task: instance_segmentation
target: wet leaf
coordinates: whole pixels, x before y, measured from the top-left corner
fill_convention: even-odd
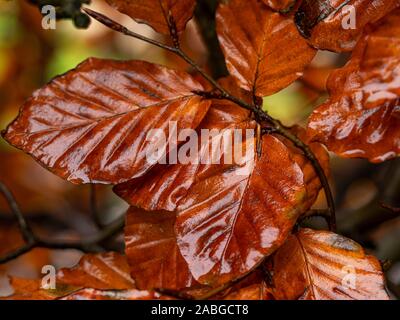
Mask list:
[[[283,246],[279,249],[274,257],[273,266],[274,295],[277,299],[333,300],[342,300],[389,299],[385,290],[383,274],[378,260],[371,256],[366,255],[362,247],[353,241],[342,236],[326,231],[317,231],[309,229],[303,229],[291,236]]]
[[[126,254],[131,268],[131,274],[138,288],[143,289],[149,289],[160,288],[172,290],[178,290],[190,287],[196,283],[189,270],[186,262],[183,258],[178,248],[174,231],[174,226],[176,217],[175,213],[167,212],[147,212],[141,209],[133,207],[128,210],[125,231]]]
[[[14,294],[3,299],[8,300],[54,300],[58,299],[67,300],[138,300],[161,299],[169,299],[169,297],[161,295],[153,291],[139,290],[135,288],[134,283],[129,274],[129,268],[125,256],[112,252],[97,254],[87,254],[82,257],[78,265],[70,269],[66,268],[62,269],[57,272],[56,285],[55,289],[44,288],[41,279],[23,279],[12,277],[10,279],[10,283],[14,290]]]
[[[104,290],[115,289],[121,290],[134,288],[134,282],[130,276],[129,266],[127,263],[126,257],[114,252],[106,252],[108,253],[96,254],[87,254],[82,257],[78,265],[72,268],[64,268],[58,271],[57,276],[57,282],[59,283],[71,285],[75,287],[85,287]]]
[[[167,296],[161,295],[153,291],[146,291],[134,289],[124,290],[101,290],[89,288],[85,288],[77,291],[59,299],[60,300],[171,300],[172,298]]]
[[[322,142],[332,151],[343,157],[359,157],[366,158],[373,162],[381,162],[397,156],[400,152],[400,26],[400,12],[398,10],[372,30],[365,34],[358,44],[350,60],[344,68],[334,71],[328,80],[329,100],[314,111],[309,120],[308,133],[312,140]]]
[[[129,16],[139,22],[148,24],[158,32],[165,34],[169,34],[169,23],[175,23],[178,32],[183,31],[188,21],[192,18],[194,9],[196,4],[196,0],[132,0],[128,1],[124,0],[107,0],[108,3],[119,11]]]
[[[311,61],[315,55],[316,51],[310,47],[297,30],[292,18],[274,12],[261,2],[256,0],[245,1],[237,0],[232,0],[227,4],[221,4],[217,14],[217,25],[218,37],[227,62],[227,66],[231,74],[242,88],[252,92],[258,96],[265,96],[270,95],[284,88],[301,76],[304,69]]]
[[[319,49],[324,49],[337,52],[350,51],[354,48],[358,39],[361,35],[365,26],[369,23],[376,22],[394,9],[400,5],[400,0],[303,0],[300,7],[297,12],[295,21],[300,31],[310,42],[314,46]]]
[[[24,105],[19,116],[8,128],[4,135],[5,139],[15,146],[30,154],[44,166],[63,178],[76,183],[120,183],[142,175],[154,165],[147,159],[146,154],[153,145],[147,139],[147,132],[151,129],[162,129],[165,135],[168,147],[173,135],[168,125],[176,121],[178,135],[182,129],[196,128],[208,110],[209,102],[193,94],[192,90],[202,90],[202,86],[188,74],[142,61],[119,62],[92,58],[82,63],[75,69],[62,76],[55,79],[43,88],[37,91]]]
[[[42,281],[35,279],[25,279],[14,277],[10,277],[10,283],[14,291],[12,295],[4,298],[0,298],[0,300],[54,300],[67,295],[77,290],[77,288],[72,286],[64,285],[60,285],[55,288],[57,289],[49,289],[49,290],[42,288]]]

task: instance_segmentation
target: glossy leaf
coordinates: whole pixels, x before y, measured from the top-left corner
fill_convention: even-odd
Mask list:
[[[59,270],[57,274],[57,282],[59,283],[71,285],[77,287],[85,287],[103,290],[116,289],[121,290],[134,288],[135,286],[134,282],[130,276],[129,266],[127,263],[126,257],[114,252],[107,252],[109,253],[95,254],[87,254],[82,257],[78,265],[70,269],[66,268]]]
[[[13,289],[14,293],[8,297],[0,298],[0,300],[55,300],[62,297],[66,296],[72,293],[78,289],[74,286],[62,285],[56,286],[56,289],[51,289],[47,290],[42,288],[42,281],[37,279],[25,279],[14,277],[10,277],[10,284]]]
[[[291,236],[285,244],[279,249],[274,257],[273,266],[274,296],[280,300],[284,299],[327,300],[344,300],[355,299],[359,300],[372,299],[389,299],[385,290],[383,274],[378,260],[371,256],[366,255],[362,247],[353,241],[342,236],[326,231],[316,231],[309,229],[303,229]]]
[[[244,1],[238,0],[232,0],[227,4],[222,4],[217,13],[217,27],[218,37],[227,62],[227,66],[231,74],[242,88],[252,92],[258,96],[265,96],[270,95],[284,88],[301,76],[303,70],[311,61],[315,55],[316,51],[310,47],[297,30],[292,18],[284,16],[271,10],[262,2],[255,0]]]
[[[0,300],[158,300],[171,299],[170,297],[161,295],[153,291],[143,291],[135,289],[117,290],[102,290],[90,288],[78,288],[73,286],[57,284],[56,289],[43,289],[41,286],[41,280],[23,279],[13,277],[9,280],[14,290],[14,294],[8,297],[0,298]]]
[[[59,299],[60,300],[171,300],[172,298],[165,296],[153,291],[143,291],[135,289],[123,290],[101,290],[89,288],[85,288],[77,291]]]
[[[187,23],[192,17],[194,9],[196,4],[196,0],[132,0],[128,1],[124,0],[107,0],[108,3],[119,11],[129,16],[139,22],[148,24],[158,32],[165,34],[170,34],[169,23],[174,23],[178,31],[179,32],[184,30]]]
[[[178,135],[181,129],[196,128],[208,110],[209,102],[193,94],[192,90],[202,90],[202,86],[186,73],[171,70],[161,66],[141,61],[118,62],[91,58],[66,74],[53,80],[50,84],[39,90],[25,103],[18,118],[10,125],[4,135],[5,139],[15,146],[30,154],[44,166],[63,178],[76,183],[120,183],[144,174],[154,165],[147,160],[146,154],[153,144],[146,139],[147,132],[152,128],[164,130],[167,141],[171,141],[173,134],[169,135],[169,123],[176,121]]]
[[[204,284],[215,285],[229,281],[250,270],[282,244],[293,226],[298,216],[302,213],[300,208],[307,196],[301,169],[291,157],[288,148],[280,140],[273,136],[264,136],[262,142],[263,152],[261,158],[253,157],[246,159],[243,165],[213,167],[203,168],[197,171],[197,178],[192,184],[187,194],[179,201],[176,229],[178,244],[184,257],[188,263],[193,276]],[[280,168],[285,168],[284,174]]]
[[[152,291],[142,291],[135,288],[134,283],[129,274],[129,267],[125,256],[112,252],[97,254],[88,254],[84,255],[76,266],[70,269],[66,268],[62,269],[57,272],[56,283],[56,289],[49,289],[43,288],[43,284],[41,279],[34,280],[11,277],[10,283],[14,290],[14,294],[4,299],[8,300],[54,300],[58,299],[67,300],[137,300],[160,299],[169,299],[169,297],[161,295]]]
[[[271,289],[266,282],[266,276],[263,270],[259,268],[249,275],[230,288],[229,288],[227,293],[223,294],[222,298],[216,297],[216,299],[231,300],[274,300]]]
[[[183,258],[178,248],[174,231],[174,226],[176,217],[175,213],[165,212],[149,212],[133,207],[128,210],[125,231],[125,237],[126,253],[131,269],[132,276],[135,280],[137,287],[141,289],[149,289],[160,288],[172,290],[178,290],[190,287],[196,283],[189,270],[186,262]]]
[[[330,95],[330,99],[314,111],[309,120],[308,133],[312,140],[322,142],[332,151],[344,157],[359,157],[366,158],[373,162],[381,162],[397,156],[400,152],[400,23],[400,11],[396,11],[377,27],[365,35],[360,41],[347,65],[343,68],[333,72],[328,81],[328,88]]]
[[[376,22],[394,9],[400,5],[400,0],[303,0],[300,7],[297,12],[295,21],[300,31],[310,42],[314,46],[319,49],[324,49],[338,52],[351,51],[355,46],[358,39],[362,33],[365,26],[369,23]]]

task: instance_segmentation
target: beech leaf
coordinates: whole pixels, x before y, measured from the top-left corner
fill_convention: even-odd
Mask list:
[[[303,36],[309,39],[310,44],[319,49],[329,50],[337,52],[341,52],[350,51],[354,48],[366,25],[377,21],[400,5],[400,0],[303,0],[296,14],[295,20],[298,27]]]
[[[196,2],[195,0],[114,0],[107,0],[108,3],[119,11],[129,16],[140,23],[145,23],[151,26],[155,31],[165,34],[170,34],[169,24],[174,23],[178,32],[183,31],[188,21],[192,18]]]
[[[286,243],[278,250],[273,260],[273,268],[274,296],[279,300],[292,300],[296,299],[313,300],[385,300],[389,298],[384,285],[384,277],[378,260],[371,256],[366,255],[362,247],[353,241],[344,237],[328,231],[317,231],[309,229],[303,229],[294,235],[290,236]]]
[[[24,104],[18,117],[3,134],[8,142],[30,154],[43,165],[59,176],[74,183],[94,183],[117,184],[142,175],[148,171],[154,164],[147,159],[147,153],[152,146],[146,135],[150,129],[162,129],[167,141],[167,150],[172,137],[168,124],[176,122],[177,135],[182,129],[196,128],[206,114],[210,103],[193,94],[193,90],[203,90],[203,86],[187,73],[173,70],[143,61],[135,61],[121,62],[91,58],[63,76],[56,78],[45,87],[36,91],[30,99]]]
[[[59,270],[57,274],[57,282],[59,283],[71,285],[77,287],[87,287],[95,289],[106,290],[112,289],[119,290],[135,288],[135,284],[130,276],[130,272],[126,257],[114,252],[106,252],[108,253],[96,254],[87,254],[82,257],[78,265],[72,268],[64,268]]]
[[[147,212],[138,208],[132,207],[128,210],[125,231],[126,254],[131,268],[131,275],[135,280],[136,284],[139,289],[149,289],[160,288],[172,290],[178,290],[188,288],[192,286],[196,283],[189,270],[186,262],[183,258],[177,245],[174,227],[176,217],[175,213],[167,212]]]
[[[310,47],[297,30],[291,16],[284,16],[271,10],[262,2],[255,0],[244,1],[238,0],[232,0],[225,4],[221,4],[217,13],[217,28],[218,36],[230,73],[242,88],[252,92],[257,96],[265,96],[270,95],[286,87],[302,75],[302,72],[315,56],[316,50]]]
[[[316,109],[309,119],[308,134],[312,140],[322,142],[332,151],[343,157],[359,157],[366,158],[373,162],[381,162],[399,155],[400,151],[400,23],[400,11],[399,9],[363,36],[346,66],[333,72],[330,77],[327,85],[330,96],[328,101]]]

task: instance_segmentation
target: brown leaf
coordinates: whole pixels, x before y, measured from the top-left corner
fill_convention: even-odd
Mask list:
[[[322,142],[332,151],[343,157],[359,157],[366,158],[373,162],[381,162],[397,156],[400,152],[400,26],[400,11],[398,10],[386,18],[384,22],[363,36],[346,66],[332,73],[328,82],[328,88],[330,95],[330,99],[314,111],[309,120],[308,133],[312,140]]]
[[[171,300],[172,298],[167,296],[161,295],[153,291],[143,291],[135,289],[123,290],[101,290],[89,288],[85,288],[77,291],[59,299],[60,300]]]
[[[10,277],[10,283],[14,291],[12,295],[4,298],[0,298],[0,300],[54,300],[67,295],[77,290],[76,287],[65,285],[61,285],[57,286],[55,290],[48,290],[41,288],[42,282],[41,280],[33,279],[23,279],[15,277]]]
[[[284,88],[301,76],[303,69],[311,62],[317,50],[312,49],[298,32],[292,18],[274,12],[261,2],[256,0],[243,1],[239,0],[232,0],[227,4],[222,4],[217,13],[217,30],[220,43],[225,56],[228,68],[231,74],[242,88],[252,92],[258,96],[265,96],[270,95]]]
[[[141,209],[132,207],[128,210],[125,231],[126,254],[131,268],[131,274],[134,279],[136,284],[139,289],[150,289],[159,288],[173,290],[178,290],[191,287],[195,282],[189,270],[186,262],[183,258],[178,248],[174,231],[174,226],[176,217],[175,213],[167,212],[147,212]]]
[[[114,191],[125,200],[132,205],[151,211],[160,210],[176,211],[179,200],[183,197],[191,185],[197,166],[191,165],[160,165],[141,178],[132,180],[114,187]],[[250,112],[226,100],[212,100],[212,106],[199,127],[203,129],[229,130],[237,123],[241,123],[247,120]],[[245,100],[249,98],[242,90],[238,88],[231,77],[219,81],[229,92]],[[202,146],[199,142],[199,149],[204,149],[204,152],[209,150],[208,146]],[[216,143],[221,136],[221,134],[215,138]]]
[[[153,144],[145,139],[149,129],[162,129],[166,138],[170,143],[169,123],[176,120],[178,135],[181,129],[196,128],[206,113],[210,103],[193,94],[192,90],[202,90],[203,87],[188,74],[142,61],[119,62],[91,58],[66,74],[53,80],[50,84],[39,90],[25,103],[18,118],[10,125],[4,135],[5,139],[15,146],[30,154],[37,160],[56,174],[75,183],[120,183],[144,174],[154,165],[147,160],[146,154]]]
[[[148,24],[158,32],[165,34],[170,34],[169,23],[173,21],[175,24],[178,32],[183,31],[188,21],[192,18],[194,9],[196,4],[196,0],[129,0],[131,1],[123,0],[107,0],[108,3],[119,11],[129,16],[139,22]]]
[[[222,297],[223,300],[274,300],[271,291],[265,280],[266,277],[263,271],[258,269],[251,274],[229,289],[229,292]]]
[[[66,284],[76,287],[85,287],[103,290],[116,289],[121,290],[134,288],[134,282],[130,276],[130,272],[126,257],[114,252],[107,252],[109,253],[95,254],[87,254],[82,257],[78,265],[72,268],[64,268],[58,271],[57,276],[57,283]]]
[[[41,280],[23,279],[13,277],[9,279],[14,290],[14,294],[8,297],[2,298],[0,300],[158,300],[171,299],[170,297],[159,294],[153,291],[143,291],[135,289],[117,290],[102,290],[90,288],[79,288],[72,286],[58,284],[55,290],[49,289],[49,290],[41,288]]]
[[[112,252],[97,254],[87,254],[83,256],[78,265],[70,269],[65,268],[58,271],[56,281],[56,289],[46,289],[42,287],[42,280],[38,279],[34,280],[23,279],[12,277],[10,279],[10,283],[14,290],[14,294],[4,299],[8,300],[54,300],[58,299],[67,300],[137,300],[160,299],[169,299],[169,297],[161,295],[152,291],[144,291],[138,290],[134,287],[134,283],[129,274],[129,268],[125,256]]]
[[[362,33],[365,26],[369,23],[376,22],[394,9],[400,5],[400,0],[303,0],[296,14],[296,23],[300,31],[309,41],[314,46],[319,49],[324,49],[337,52],[350,51],[354,48],[358,39]],[[355,25],[344,29],[343,24],[347,25],[352,21],[349,19],[353,19]]]
[[[249,271],[282,244],[301,212],[300,207],[307,197],[301,169],[291,157],[290,152],[283,142],[273,136],[264,136],[262,142],[263,151],[261,159],[254,156],[245,160],[243,165],[199,168],[195,173],[196,177],[186,195],[179,201],[176,229],[179,246],[182,254],[188,263],[192,273],[199,282],[210,285],[214,285],[227,282]],[[281,168],[285,168],[284,174]]]
[[[273,278],[275,287],[274,296],[278,299],[335,300],[344,300],[355,299],[359,300],[372,299],[388,299],[388,295],[385,290],[383,274],[378,260],[371,256],[366,255],[362,247],[353,241],[342,236],[326,231],[317,231],[309,229],[302,229],[296,234],[291,236],[287,241],[277,252],[274,258],[273,268],[274,274]]]

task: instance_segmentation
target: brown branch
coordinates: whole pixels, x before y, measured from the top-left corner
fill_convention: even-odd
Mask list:
[[[211,76],[206,72],[181,49],[179,45],[178,36],[173,24],[169,24],[171,30],[170,34],[176,47],[169,46],[131,31],[120,24],[101,14],[89,9],[83,9],[86,13],[108,27],[116,31],[124,34],[144,41],[174,53],[185,61],[195,70],[217,90],[219,94],[213,93],[213,98],[225,99],[235,103],[240,106],[252,112],[259,123],[269,123],[275,129],[276,133],[286,138],[302,151],[306,157],[312,164],[320,180],[322,186],[324,190],[330,213],[330,230],[336,231],[336,221],[335,206],[332,193],[329,184],[328,180],[322,167],[315,155],[307,144],[306,144],[290,131],[290,128],[286,127],[278,120],[273,118],[256,105],[248,103],[233,95],[228,92]],[[198,94],[206,97],[207,93],[196,92]]]
[[[400,208],[396,207],[394,207],[390,205],[384,203],[380,203],[381,207],[390,211],[396,214],[399,214],[400,212]]]
[[[74,249],[86,252],[99,252],[104,251],[100,244],[106,240],[111,238],[122,230],[124,225],[124,217],[119,218],[104,228],[96,235],[87,239],[80,241],[66,241],[54,242],[40,238],[35,235],[22,214],[18,205],[14,197],[8,188],[4,184],[0,182],[0,190],[7,202],[12,212],[16,217],[22,234],[25,241],[24,245],[0,258],[0,264],[3,264],[19,257],[35,248],[60,249]]]

